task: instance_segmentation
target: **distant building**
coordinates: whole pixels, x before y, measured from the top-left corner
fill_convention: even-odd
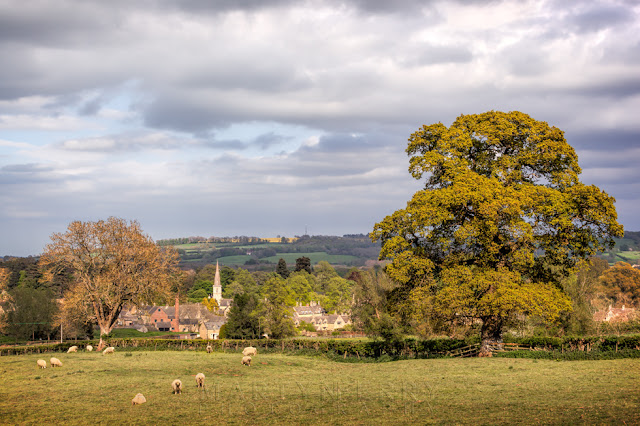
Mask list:
[[[220,316],[221,317],[212,318],[208,320],[204,320],[200,322],[198,326],[198,331],[201,339],[215,340],[219,338],[220,330],[222,326],[226,323],[227,319]]]
[[[636,309],[632,307],[627,307],[626,308],[624,304],[621,308],[613,308],[610,304],[608,309],[594,313],[593,320],[597,322],[626,322],[635,319],[637,316]]]

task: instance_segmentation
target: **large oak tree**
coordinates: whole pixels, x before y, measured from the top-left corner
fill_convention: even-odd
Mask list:
[[[425,179],[425,187],[414,195],[405,208],[397,211],[374,226],[371,238],[382,242],[381,259],[391,259],[386,272],[408,290],[412,299],[431,299],[426,305],[452,320],[480,321],[484,350],[501,341],[503,328],[517,315],[530,314],[553,320],[563,311],[570,309],[570,301],[560,289],[559,280],[571,271],[577,261],[613,245],[612,237],[622,235],[622,226],[618,224],[613,198],[595,186],[582,184],[578,178],[581,171],[575,151],[566,141],[562,131],[523,113],[490,111],[482,114],[459,116],[449,128],[440,123],[424,126],[410,136],[407,151],[410,158],[409,172],[418,180]]]
[[[49,271],[64,268],[68,268],[73,271],[74,285],[65,295],[66,303],[73,303],[77,308],[86,312],[88,320],[96,322],[100,329],[100,346],[103,346],[103,336],[110,333],[124,305],[129,304],[138,305],[160,300],[167,301],[172,286],[176,283],[179,273],[177,267],[178,255],[172,248],[159,246],[148,236],[143,233],[138,222],[112,217],[105,221],[89,222],[73,221],[65,233],[54,233],[51,237],[52,242],[48,245],[40,259],[41,264]]]

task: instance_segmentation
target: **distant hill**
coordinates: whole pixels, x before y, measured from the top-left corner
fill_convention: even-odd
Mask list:
[[[625,231],[623,238],[615,238],[614,240],[616,244],[613,249],[599,255],[602,258],[606,260],[611,264],[622,261],[632,264],[634,264],[640,261],[640,232],[629,231]]]
[[[177,249],[183,267],[200,267],[217,261],[226,266],[241,266],[249,270],[272,269],[281,257],[289,264],[295,264],[295,259],[305,256],[311,259],[312,265],[322,261],[326,261],[334,265],[353,266],[363,266],[368,263],[377,261],[380,250],[380,243],[373,243],[366,234],[350,234],[341,236],[304,236],[292,238],[281,237],[271,238],[245,237],[193,237],[179,238],[157,241],[159,245],[170,245]]]

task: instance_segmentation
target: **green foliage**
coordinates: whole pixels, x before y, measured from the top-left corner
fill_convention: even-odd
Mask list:
[[[310,258],[305,256],[304,256],[297,258],[295,262],[296,264],[295,268],[295,272],[303,271],[303,270],[310,274],[312,273],[311,262]]]
[[[390,302],[394,299],[393,291],[398,288],[398,284],[393,281],[379,268],[366,271],[354,271],[349,277],[355,282],[352,311],[352,317],[354,324],[368,335],[390,340],[396,340],[400,333],[399,325],[392,315],[397,313],[398,305]]]
[[[298,331],[303,331],[314,332],[316,331],[314,326],[310,323],[304,321],[300,321],[298,326],[296,327]]]
[[[570,335],[587,334],[592,334],[595,330],[595,324],[593,320],[594,306],[592,302],[596,296],[600,276],[608,267],[608,263],[600,258],[593,257],[586,261],[580,263],[576,272],[562,280],[561,286],[563,291],[568,295],[571,300],[573,308],[572,312],[563,312],[560,318],[560,323],[565,333]]]
[[[8,336],[18,339],[48,338],[53,330],[54,317],[58,310],[52,293],[49,289],[43,288],[36,288],[26,285],[13,288],[9,293],[10,301],[6,308],[6,312],[1,320],[6,324],[5,331]]]
[[[259,307],[257,295],[249,293],[244,293],[235,295],[233,305],[230,309],[226,326],[226,336],[230,338],[256,338],[261,334],[260,323],[258,317],[258,311]]]
[[[561,312],[570,310],[570,301],[558,288],[559,281],[571,272],[577,261],[613,246],[613,237],[622,235],[622,226],[617,223],[614,199],[596,187],[582,184],[578,178],[581,171],[574,149],[567,144],[562,131],[519,112],[505,113],[493,111],[477,115],[462,115],[448,128],[440,123],[422,127],[409,138],[410,173],[417,179],[426,178],[425,189],[417,192],[405,207],[375,225],[371,238],[382,242],[380,258],[392,260],[387,269],[389,275],[408,289],[431,299],[430,305],[442,315],[451,319],[481,319],[483,339],[500,339],[503,328],[518,315],[531,314],[554,320]]]
[[[280,275],[280,276],[285,279],[289,277],[290,271],[288,270],[286,261],[282,258],[280,258],[276,269],[276,273]]]
[[[187,301],[190,303],[197,303],[208,296],[212,292],[213,282],[210,280],[200,280],[195,282],[193,286],[189,290],[187,294]]]
[[[261,296],[263,300],[261,305],[260,314],[261,319],[264,330],[270,337],[276,339],[295,335],[295,327],[293,321],[292,309],[287,304],[287,300],[291,300],[286,287],[286,282],[279,275],[275,275],[264,284],[261,289]]]

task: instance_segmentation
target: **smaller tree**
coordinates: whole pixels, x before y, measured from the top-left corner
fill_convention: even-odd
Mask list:
[[[6,330],[7,334],[18,339],[41,338],[48,338],[52,330],[54,317],[57,311],[57,307],[51,291],[45,288],[40,288],[36,289],[28,286],[19,286],[10,291],[9,306],[5,315]]]
[[[600,283],[599,290],[612,304],[632,306],[640,303],[640,271],[634,268],[629,264],[625,262],[618,262],[612,267],[606,270],[600,277]]]
[[[258,318],[258,313],[259,305],[258,300],[255,294],[242,293],[235,296],[233,306],[231,307],[225,329],[226,337],[239,339],[248,338],[255,338],[259,336],[261,332],[260,327],[260,322]]]
[[[355,282],[353,300],[352,315],[355,325],[364,331],[368,336],[380,337],[388,341],[397,340],[401,334],[400,328],[394,314],[393,307],[393,293],[399,285],[389,278],[387,274],[378,269],[363,272],[359,271],[352,272],[348,277]]]
[[[209,312],[217,312],[219,308],[218,302],[215,298],[211,298],[205,297],[201,300],[201,304],[205,306]]]
[[[282,258],[280,258],[276,269],[276,273],[278,273],[281,277],[285,279],[289,276],[290,272],[287,267],[286,261]]]
[[[286,303],[288,295],[285,283],[283,279],[276,275],[267,281],[261,290],[263,298],[262,309],[261,307],[260,314],[265,331],[271,338],[282,338],[295,335],[295,327],[291,310]]]
[[[310,258],[303,256],[304,257],[297,258],[296,261],[295,272],[301,271],[303,270],[310,274],[312,273],[312,270]]]

